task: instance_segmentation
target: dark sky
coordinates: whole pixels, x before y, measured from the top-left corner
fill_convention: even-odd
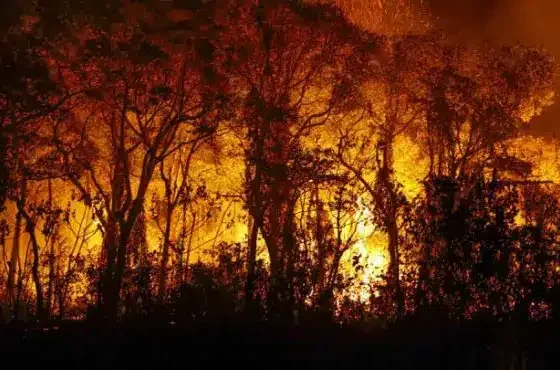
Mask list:
[[[464,39],[475,42],[481,40],[488,40],[503,43],[512,43],[521,42],[526,45],[544,46],[560,64],[560,0],[423,0],[428,2],[428,7],[439,21],[439,26]],[[555,81],[557,88],[557,103],[550,108],[533,122],[531,131],[546,135],[560,134],[560,75]]]

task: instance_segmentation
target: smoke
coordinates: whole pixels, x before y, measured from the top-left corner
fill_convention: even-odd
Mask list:
[[[543,47],[555,57],[560,62],[560,41],[557,36],[560,32],[560,20],[558,16],[560,12],[560,1],[555,0],[426,0],[425,4],[435,26],[445,30],[451,35],[458,37],[463,41],[472,42],[488,41],[501,44],[508,44],[521,43],[525,45]],[[534,120],[529,127],[530,132],[547,136],[560,134],[560,104],[556,102],[554,106],[545,111],[543,115]],[[556,77],[555,85],[559,96],[560,78]]]
[[[396,33],[422,32],[427,23],[433,28],[444,30],[449,35],[467,43],[491,42],[495,44],[510,45],[519,43],[529,46],[543,47],[560,62],[560,26],[560,0],[555,0],[305,0],[309,2],[334,2],[344,10],[352,21],[373,32]],[[553,135],[560,134],[560,102],[549,108],[540,116],[533,120],[527,130],[534,134]],[[560,100],[560,76],[557,75],[555,83],[557,92],[557,100]]]
[[[512,0],[457,0],[453,1],[443,0],[427,0],[426,7],[432,16],[433,21],[437,28],[442,28],[455,35],[467,38],[473,38],[477,39],[483,37],[492,32],[491,28],[504,12],[510,11],[505,3],[511,4]]]
[[[485,39],[493,41],[510,43],[520,41],[527,41],[533,44],[539,44],[550,38],[550,27],[556,27],[557,20],[555,16],[560,8],[560,3],[556,0],[425,0],[427,8],[431,14],[435,24],[451,33],[475,39]]]

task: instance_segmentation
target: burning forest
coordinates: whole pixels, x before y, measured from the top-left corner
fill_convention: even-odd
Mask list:
[[[0,322],[46,327],[70,321],[103,323],[109,327],[124,323],[156,322],[164,326],[245,322],[294,326],[314,325],[389,330],[410,322],[433,328],[435,321],[451,326],[513,323],[517,334],[540,323],[556,323],[560,318],[560,165],[556,138],[529,134],[527,128],[554,103],[556,66],[553,56],[544,48],[531,45],[463,41],[441,30],[429,14],[429,2],[389,1],[202,0],[168,1],[53,1],[15,0],[2,24],[0,52]]]

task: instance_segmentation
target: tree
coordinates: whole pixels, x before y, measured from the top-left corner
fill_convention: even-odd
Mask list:
[[[344,59],[351,55],[353,36],[357,31],[350,26],[336,8],[328,6],[308,6],[298,2],[260,1],[256,3],[244,2],[236,6],[235,17],[228,19],[228,31],[221,36],[220,43],[234,49],[223,51],[232,58],[230,70],[245,102],[241,117],[241,129],[246,137],[246,156],[247,168],[246,181],[248,210],[253,220],[249,241],[247,300],[251,302],[257,234],[261,233],[266,243],[271,263],[271,307],[284,310],[283,317],[291,312],[295,245],[294,209],[299,195],[298,187],[317,176],[314,166],[301,146],[301,138],[309,134],[312,129],[328,122],[341,107],[345,94],[343,73]]]
[[[525,121],[549,102],[543,98],[550,90],[554,65],[548,55],[537,50],[520,47],[498,49],[490,47],[472,50],[464,47],[447,46],[442,43],[441,64],[433,68],[425,82],[428,93],[425,102],[427,109],[425,130],[422,130],[430,166],[426,187],[427,225],[435,225],[460,207],[462,197],[472,193],[473,189],[490,177],[495,181],[500,181],[500,171],[523,173],[528,170],[527,164],[503,153],[506,143],[518,134],[521,122]],[[427,231],[432,236],[422,244],[422,258],[425,262],[440,250],[453,247],[447,244],[446,237],[435,230]],[[428,272],[421,261],[419,276],[419,295],[416,304],[421,304],[421,286],[429,281]],[[527,112],[526,106],[536,107]],[[501,229],[503,225],[499,224],[496,228]],[[533,72],[520,72],[529,69]]]
[[[176,151],[195,146],[206,137],[213,135],[220,119],[218,103],[222,102],[219,91],[214,89],[212,70],[205,69],[204,61],[198,52],[207,52],[197,39],[191,38],[181,45],[160,44],[137,27],[121,28],[110,34],[100,30],[88,30],[76,51],[78,57],[67,66],[61,83],[82,85],[86,91],[73,111],[69,111],[53,124],[53,139],[66,176],[79,192],[84,203],[94,208],[96,217],[101,224],[104,237],[103,251],[105,263],[102,285],[105,314],[110,320],[116,318],[130,237],[140,214],[157,166]]]
[[[199,151],[211,137],[207,136],[198,136],[189,147],[184,147],[177,151],[160,163],[159,174],[164,186],[164,208],[157,211],[156,222],[163,236],[162,243],[162,251],[158,283],[158,300],[162,304],[167,286],[169,255],[174,250],[181,255],[185,252],[183,246],[188,244],[186,250],[187,255],[185,263],[187,267],[190,261],[191,243],[185,242],[187,238],[192,239],[193,234],[208,218],[209,210],[205,215],[200,212],[198,218],[194,203],[208,196],[204,184],[197,184],[192,177],[191,168]],[[177,224],[176,231],[181,224],[181,232],[173,231],[173,224]],[[177,220],[176,215],[179,206],[181,210],[181,217]],[[186,217],[191,216],[191,223]]]
[[[64,97],[60,95],[55,83],[51,78],[49,68],[43,57],[43,49],[39,46],[42,41],[31,34],[19,32],[10,34],[0,42],[0,49],[2,84],[0,91],[0,154],[2,158],[0,165],[0,207],[4,206],[6,192],[12,187],[17,185],[18,180],[16,174],[20,173],[18,159],[19,155],[24,152],[27,144],[32,143],[40,120],[57,109],[64,102]]]
[[[444,45],[440,67],[433,69],[425,81],[429,94],[426,102],[428,106],[425,136],[430,162],[430,176],[468,177],[470,173],[483,171],[485,167],[492,167],[491,162],[501,155],[499,151],[501,145],[517,135],[522,124],[541,112],[543,108],[551,104],[549,97],[552,90],[552,78],[555,67],[551,57],[541,50],[518,46],[499,49],[491,47],[484,47],[474,50],[463,47],[448,46]]]
[[[390,260],[387,275],[388,286],[395,303],[398,317],[402,315],[405,307],[404,294],[400,283],[399,224],[407,200],[394,176],[394,144],[400,135],[415,135],[424,117],[426,107],[418,98],[423,94],[418,82],[426,75],[426,65],[434,62],[425,57],[429,45],[424,37],[413,37],[405,36],[373,39],[363,52],[367,67],[356,75],[360,81],[361,104],[364,113],[357,122],[353,122],[339,130],[339,139],[336,150],[336,156],[343,166],[348,169],[366,191],[371,209],[377,220],[373,220],[387,233]]]
[[[363,211],[355,209],[357,201],[363,194],[359,193],[361,189],[352,177],[344,174],[341,170],[342,166],[333,161],[331,173],[340,173],[329,181],[323,183],[311,184],[308,191],[301,196],[300,200],[302,204],[298,209],[299,218],[297,234],[298,242],[302,245],[299,259],[300,273],[297,280],[302,280],[301,274],[307,273],[310,287],[308,294],[301,298],[301,302],[311,299],[312,309],[321,314],[328,314],[329,321],[333,318],[336,294],[341,292],[346,286],[341,271],[344,256],[359,242],[363,242],[360,227],[368,221]]]

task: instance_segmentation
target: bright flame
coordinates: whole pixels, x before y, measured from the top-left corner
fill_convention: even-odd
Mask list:
[[[351,299],[361,302],[367,302],[371,297],[373,293],[375,295],[379,293],[374,289],[374,285],[382,282],[382,276],[386,271],[387,267],[386,246],[386,238],[384,233],[379,232],[371,222],[373,216],[370,209],[364,203],[360,196],[357,203],[357,211],[354,217],[357,224],[357,241],[351,250],[348,252],[349,256],[358,256],[358,263],[362,268],[359,274],[357,286],[352,287],[350,295]]]

